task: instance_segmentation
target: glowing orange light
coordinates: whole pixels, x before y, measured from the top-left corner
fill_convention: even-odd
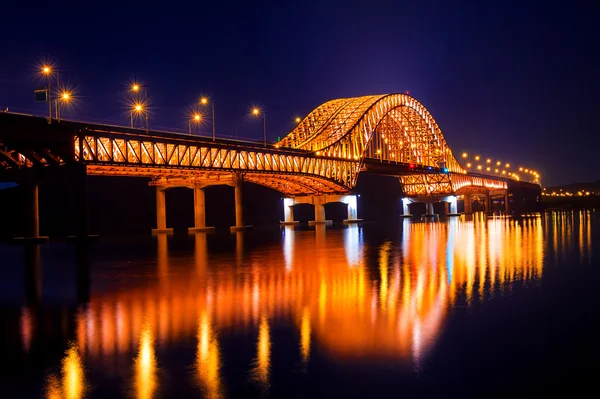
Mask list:
[[[206,105],[208,102],[208,98],[204,97],[203,96],[200,100],[200,103],[204,105]]]
[[[489,163],[487,164],[491,163],[491,159],[487,158],[489,159],[486,159],[486,163]]]
[[[131,88],[132,91],[134,92],[138,92],[140,89],[140,85],[134,83]]]
[[[478,155],[476,155],[475,158],[476,161],[479,161],[480,160],[480,156]]]
[[[260,109],[258,108],[253,108],[252,110],[252,114],[255,115],[259,115],[260,113]]]
[[[300,117],[296,117],[295,120],[296,123],[300,123],[301,122],[301,118]]]
[[[463,154],[462,152],[462,157],[465,158],[469,157],[468,156],[468,155],[465,151]],[[383,135],[382,136],[383,138]]]
[[[467,165],[467,168],[470,168],[471,167],[471,163],[467,163],[466,167]]]
[[[199,114],[195,114],[194,113],[193,118],[196,121],[200,121],[201,119],[201,115]]]
[[[41,72],[45,75],[49,75],[51,72],[51,67],[46,65],[42,66]]]

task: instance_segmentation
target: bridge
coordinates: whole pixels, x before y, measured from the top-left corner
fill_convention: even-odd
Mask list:
[[[444,203],[444,213],[457,215],[457,198],[463,199],[465,213],[471,213],[473,199],[479,199],[489,211],[491,197],[501,197],[506,211],[509,210],[510,186],[531,184],[514,177],[468,172],[453,154],[435,120],[422,104],[407,94],[386,94],[332,100],[321,105],[306,116],[294,130],[277,143],[265,145],[246,141],[217,139],[174,133],[45,118],[5,112],[0,113],[0,180],[31,182],[32,237],[39,237],[38,219],[37,178],[58,169],[72,171],[80,187],[81,203],[86,204],[85,175],[147,177],[156,189],[157,211],[157,232],[166,232],[165,190],[175,187],[188,187],[194,190],[195,231],[211,229],[205,225],[204,188],[213,185],[229,185],[235,188],[236,229],[244,229],[242,182],[249,182],[269,187],[284,194],[284,223],[294,223],[293,205],[307,203],[315,205],[315,224],[326,223],[324,204],[331,202],[348,203],[348,222],[357,221],[357,202],[353,192],[360,172],[397,176],[403,190],[404,215],[410,215],[409,203],[426,203],[426,215],[434,216],[433,203]],[[87,221],[83,204],[81,217]],[[81,234],[87,228],[84,221]]]

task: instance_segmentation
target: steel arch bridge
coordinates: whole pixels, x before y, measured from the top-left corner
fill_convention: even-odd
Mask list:
[[[221,139],[214,141],[201,137],[69,121],[48,124],[46,119],[0,112],[0,169],[12,171],[27,168],[43,168],[72,163],[85,165],[88,175],[145,176],[160,184],[180,185],[224,181],[243,175],[244,180],[270,187],[288,195],[345,194],[355,188],[360,171],[399,176],[406,196],[415,196],[453,193],[465,186],[479,186],[491,188],[507,188],[507,179],[466,172],[453,154],[435,120],[422,104],[407,94],[386,94],[332,100],[321,105],[306,116],[291,133],[274,145],[265,146],[254,143]]]

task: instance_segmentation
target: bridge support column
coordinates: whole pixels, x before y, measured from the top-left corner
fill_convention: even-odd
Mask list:
[[[332,220],[325,220],[325,210],[324,206],[325,202],[324,196],[312,196],[311,199],[314,206],[315,220],[307,222],[309,225],[324,224],[332,224]]]
[[[207,227],[205,223],[205,195],[204,188],[198,187],[197,186],[193,188],[194,192],[194,227],[188,230],[188,232],[193,233],[199,232],[210,231],[214,230],[214,227]]]
[[[410,214],[409,206],[410,202],[409,198],[402,198],[402,206],[403,212],[402,217],[406,217],[409,218],[413,216],[414,215]]]
[[[509,205],[509,198],[508,191],[504,194],[505,212],[508,213],[510,208]]]
[[[20,237],[14,239],[18,242],[25,242],[29,243],[34,242],[42,242],[48,240],[48,237],[39,235],[39,187],[36,181],[30,185],[25,185],[26,194],[28,198],[26,200],[29,205],[28,213],[25,217],[27,227],[24,233],[26,237]]]
[[[464,211],[463,213],[467,214],[471,214],[472,212],[472,200],[470,195],[466,194],[464,196]]]
[[[235,215],[236,225],[230,227],[230,231],[237,231],[244,230],[252,227],[249,225],[244,225],[243,204],[243,179],[242,175],[237,175],[234,180],[235,209]]]
[[[284,198],[283,201],[284,220],[279,222],[281,223],[279,224],[286,225],[292,225],[299,224],[299,221],[295,221],[294,218],[294,213],[293,206],[295,205],[295,201],[294,198]]]
[[[432,200],[431,196],[426,199],[425,205],[426,207],[426,211],[424,215],[422,215],[422,220],[429,220],[434,221],[438,219],[439,217],[440,216],[434,213],[434,209]]]
[[[320,224],[325,223],[325,213],[324,204],[314,204],[315,220],[313,221],[317,224]]]
[[[426,205],[426,216],[433,216],[434,214],[434,210],[433,203],[429,202],[427,202]]]
[[[342,221],[345,224],[350,224],[362,222],[362,219],[358,219],[357,214],[357,195],[347,195],[342,198],[343,203],[347,204],[348,212],[348,218]]]
[[[156,205],[157,225],[156,229],[151,230],[154,233],[172,233],[174,229],[166,227],[166,191],[164,188],[157,186],[156,189]]]
[[[456,196],[451,196],[450,198],[449,207],[449,211],[448,216],[455,216],[459,215],[457,211],[457,201]]]

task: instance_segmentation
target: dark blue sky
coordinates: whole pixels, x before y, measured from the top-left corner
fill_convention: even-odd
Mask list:
[[[186,115],[201,93],[211,94],[215,101],[217,135],[227,135],[261,139],[263,124],[246,116],[251,103],[261,104],[267,112],[269,139],[284,135],[294,127],[294,115],[304,116],[322,102],[339,97],[407,91],[430,110],[457,155],[463,150],[538,169],[547,185],[600,179],[600,172],[596,163],[600,82],[599,35],[592,2],[558,4],[515,2],[399,2],[383,1],[296,2],[292,1],[256,2],[138,2],[135,6],[61,6],[59,1],[43,5],[3,4],[0,16],[0,107],[42,114],[45,106],[33,102],[37,62],[48,57],[59,65],[62,80],[77,88],[78,104],[68,115],[72,118],[127,124],[126,83],[136,77],[147,86],[152,102],[151,127],[184,130],[187,126]]]

